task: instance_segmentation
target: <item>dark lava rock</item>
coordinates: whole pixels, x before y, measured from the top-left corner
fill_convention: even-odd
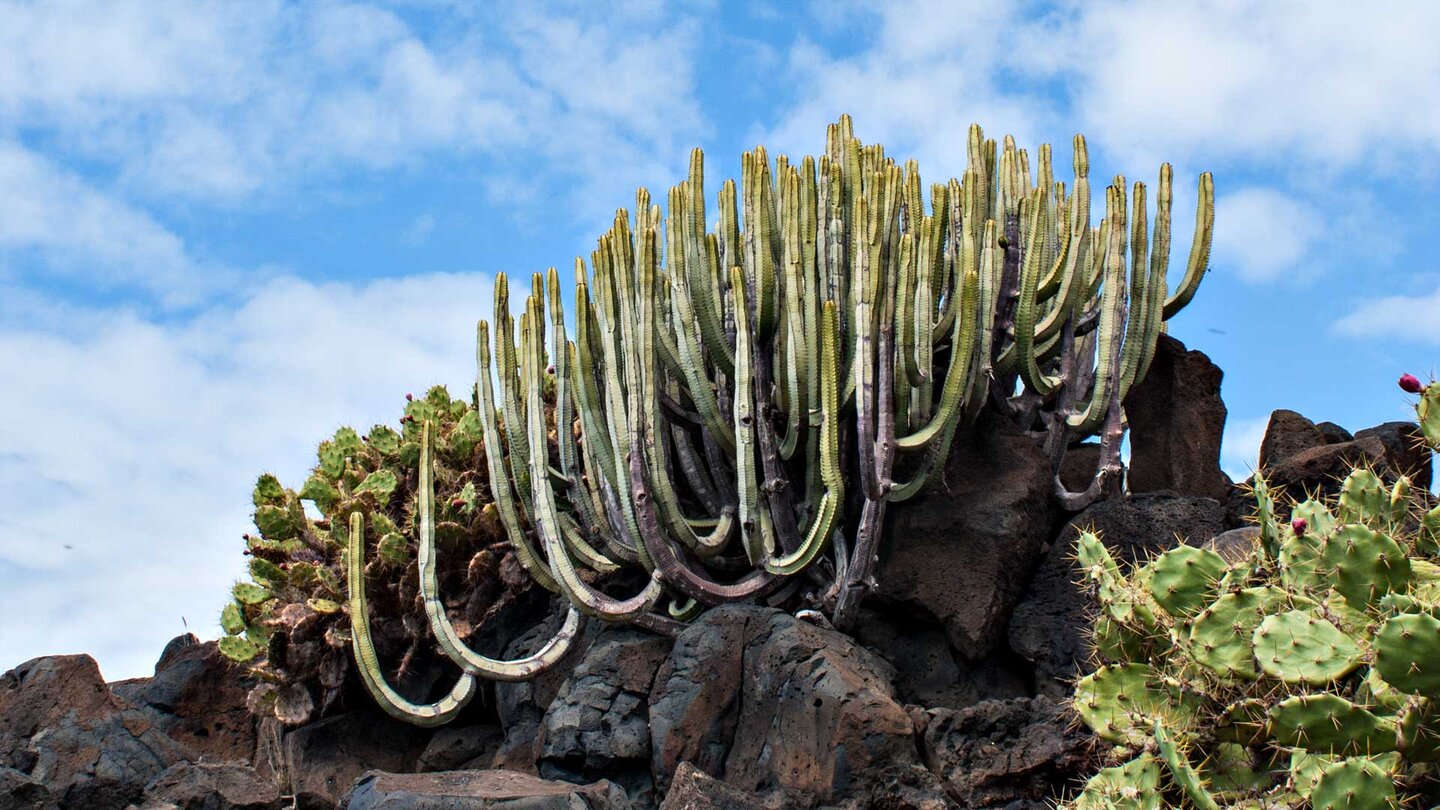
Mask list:
[[[1093,764],[1094,739],[1062,705],[1051,698],[1041,697],[1004,701],[988,701],[963,710],[931,709],[922,742],[928,767],[942,778],[951,798],[964,808],[1049,807],[1064,791],[1083,782]]]
[[[0,807],[9,808],[16,810],[58,810],[58,805],[50,791],[42,782],[14,768],[0,767]]]
[[[673,652],[658,675],[651,697],[652,767],[662,787],[683,760],[747,794],[780,794],[786,807],[810,808],[820,804],[867,800],[875,786],[890,774],[919,764],[910,717],[894,697],[893,669],[881,658],[845,636],[772,609],[735,605],[712,609],[678,635]]]
[[[443,727],[436,730],[419,759],[419,771],[427,772],[473,769],[489,769],[489,765],[504,739],[504,731],[495,725],[474,725],[459,728]]]
[[[173,739],[187,746],[206,761],[248,763],[253,759],[256,743],[256,717],[246,708],[246,697],[254,682],[245,676],[244,670],[221,655],[215,642],[201,643],[190,633],[170,641],[156,665],[154,677],[115,684],[111,687],[115,693],[136,706],[147,711],[157,726]]]
[[[1433,453],[1426,443],[1418,425],[1413,422],[1396,421],[1386,423],[1359,431],[1354,435],[1354,440],[1363,441],[1373,438],[1379,440],[1384,447],[1386,461],[1393,475],[1407,475],[1416,489],[1425,490],[1431,486],[1433,473]]]
[[[1354,438],[1350,432],[1341,426],[1333,422],[1326,421],[1315,424],[1324,437],[1327,444],[1334,444],[1349,441]]]
[[[620,786],[604,781],[583,785],[541,779],[531,774],[501,770],[473,770],[420,774],[399,774],[376,771],[366,773],[356,784],[347,801],[340,806],[346,810],[627,810],[632,806]]]
[[[631,798],[648,797],[653,789],[650,771],[651,739],[648,700],[656,675],[671,648],[672,640],[622,626],[609,626],[602,628],[549,707],[541,726],[539,775],[545,779],[589,780],[606,778],[623,785]]]
[[[1177,534],[1190,544],[1201,544],[1225,530],[1226,510],[1213,499],[1157,493],[1099,502],[1074,517],[1062,531],[1013,614],[1008,632],[1011,649],[1035,665],[1035,687],[1039,693],[1060,696],[1070,694],[1069,681],[1082,672],[1082,664],[1087,657],[1085,640],[1090,618],[1098,606],[1085,590],[1075,584],[1084,578],[1074,561],[1075,543],[1080,528],[1094,528],[1120,563],[1142,561],[1177,544]]]
[[[1003,647],[978,660],[968,661],[954,653],[943,629],[934,617],[912,606],[887,604],[878,599],[870,599],[860,608],[853,634],[862,645],[881,656],[895,668],[897,697],[904,703],[935,707],[961,708],[985,700],[1019,697],[1029,695],[1029,665]]]
[[[1329,444],[1324,433],[1311,420],[1292,410],[1281,409],[1272,412],[1260,447],[1258,463],[1259,468],[1266,469],[1304,451]]]
[[[102,679],[96,662],[86,654],[35,658],[0,676],[0,766],[19,770],[45,786],[60,806],[79,808],[120,808],[139,800],[147,782],[175,762],[194,756],[159,730],[147,714],[114,695]]]
[[[231,763],[209,764],[182,762],[169,768],[154,779],[145,789],[146,805],[159,804],[177,807],[183,810],[280,810],[281,796],[275,785],[258,774],[250,766]]]
[[[1133,386],[1123,405],[1130,429],[1131,458],[1127,483],[1130,493],[1169,491],[1179,494],[1224,500],[1231,482],[1220,469],[1220,449],[1227,412],[1220,394],[1223,372],[1201,351],[1188,351],[1182,342],[1162,333],[1158,339],[1155,357],[1145,378]]]
[[[1003,641],[1007,617],[1020,597],[1056,521],[1050,462],[1038,444],[1002,417],[987,410],[969,435],[957,438],[940,483],[900,509],[892,510],[876,573],[882,600],[918,605],[941,621],[952,646],[965,658],[978,660]]]
[[[682,762],[675,772],[669,790],[659,810],[778,810],[782,806],[777,797],[766,798],[741,791],[714,778],[687,762]]]
[[[1258,526],[1248,526],[1223,532],[1205,543],[1205,547],[1212,549],[1229,562],[1237,562],[1247,557],[1259,542],[1260,530]]]
[[[532,680],[520,682],[503,682],[495,684],[496,707],[504,733],[504,739],[494,757],[492,767],[538,774],[540,727],[547,709],[587,649],[595,634],[595,623],[591,622],[584,629],[564,660]],[[546,621],[529,629],[505,649],[505,659],[514,659],[530,654],[545,644],[559,628],[565,611],[555,611]]]
[[[426,731],[392,718],[374,709],[347,713],[299,727],[283,737],[284,771],[299,807],[329,810],[349,791],[359,777],[367,771],[413,772],[429,738]]]

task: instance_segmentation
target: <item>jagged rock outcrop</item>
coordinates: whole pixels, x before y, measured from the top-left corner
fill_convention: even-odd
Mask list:
[[[1220,469],[1220,451],[1227,411],[1220,394],[1224,372],[1199,350],[1187,350],[1183,343],[1163,333],[1157,341],[1154,359],[1146,377],[1132,388],[1123,405],[1130,428],[1130,464],[1126,484],[1132,494],[1166,491],[1185,496],[1206,497],[1223,501],[1228,495],[1230,480]]]
[[[1089,620],[1099,605],[1075,584],[1083,578],[1074,561],[1076,536],[1081,528],[1096,530],[1119,561],[1144,560],[1177,544],[1177,536],[1192,544],[1201,544],[1225,530],[1225,507],[1211,499],[1156,493],[1097,503],[1072,518],[1059,535],[1010,618],[1009,635],[1010,648],[1034,665],[1035,689],[1041,694],[1068,695],[1072,678],[1081,673],[1086,656],[1085,635]]]
[[[580,810],[630,810],[632,804],[619,786],[607,781],[581,785],[561,781],[545,780],[530,774],[499,770],[479,770],[424,774],[398,774],[376,771],[364,774],[341,807],[345,810]]]
[[[249,763],[253,758],[256,744],[256,719],[246,706],[246,698],[254,682],[221,654],[215,642],[202,643],[191,633],[174,639],[164,648],[152,677],[110,684],[112,691],[137,707],[146,711],[154,723],[170,737],[209,761]]]
[[[282,810],[281,796],[275,785],[262,777],[247,765],[232,763],[209,764],[205,763],[179,762],[153,779],[145,788],[145,803],[140,809],[172,807],[188,810]]]

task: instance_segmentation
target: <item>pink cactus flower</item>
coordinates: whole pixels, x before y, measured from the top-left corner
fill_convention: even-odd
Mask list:
[[[1307,521],[1303,518],[1295,518],[1291,524],[1293,532],[1297,535],[1303,535],[1308,527]]]
[[[1419,394],[1425,389],[1420,380],[1412,374],[1407,373],[1401,375],[1398,381],[1399,387],[1406,392],[1412,394]]]

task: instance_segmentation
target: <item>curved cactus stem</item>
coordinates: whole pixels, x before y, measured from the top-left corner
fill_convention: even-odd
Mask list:
[[[421,704],[407,700],[390,686],[381,669],[371,636],[364,578],[364,518],[362,512],[356,511],[351,514],[347,551],[347,574],[348,606],[351,619],[352,652],[366,689],[386,713],[408,723],[423,727],[432,727],[446,724],[464,708],[477,692],[476,677],[470,672],[463,672],[449,694],[435,703]]]
[[[482,320],[477,325],[477,387],[479,394],[477,413],[482,429],[482,438],[488,470],[491,493],[508,539],[521,565],[543,588],[558,593],[559,587],[550,573],[548,565],[530,541],[521,524],[506,465],[495,411],[488,337],[488,323]],[[510,425],[510,436],[515,439],[519,431],[517,425]]]
[[[1120,368],[1121,342],[1124,336],[1126,306],[1124,245],[1125,241],[1125,199],[1123,190],[1111,186],[1107,191],[1110,224],[1105,277],[1101,293],[1099,324],[1096,341],[1098,351],[1096,383],[1083,409],[1066,417],[1069,427],[1081,434],[1091,434],[1107,420],[1113,399],[1117,402]]]
[[[1180,285],[1164,304],[1162,318],[1168,320],[1190,302],[1208,268],[1208,262],[1213,234],[1214,214],[1214,187],[1211,172],[1201,174],[1198,182],[1196,222],[1195,230],[1185,276]]]
[[[419,525],[418,555],[419,585],[430,626],[442,651],[467,673],[501,681],[522,681],[531,679],[558,663],[568,652],[576,637],[580,626],[580,614],[572,607],[568,612],[564,623],[557,633],[535,653],[515,660],[493,659],[474,651],[465,644],[446,614],[439,592],[436,544],[434,534],[434,501],[432,427],[428,419],[422,426],[417,493]]]
[[[543,543],[553,577],[562,591],[579,610],[606,621],[627,621],[649,611],[663,594],[663,586],[658,575],[653,574],[645,587],[629,599],[615,599],[596,589],[581,578],[565,546],[562,526],[549,476],[545,472],[545,459],[537,452],[531,458],[532,501],[534,505],[534,523]],[[540,380],[542,365],[540,329],[535,326],[542,317],[539,300],[532,295],[524,317],[530,328],[521,330],[526,339],[528,406],[526,413],[531,446],[545,447],[545,422]]]

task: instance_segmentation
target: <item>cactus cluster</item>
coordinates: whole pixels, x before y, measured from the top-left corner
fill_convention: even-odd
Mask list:
[[[530,584],[508,549],[489,491],[478,419],[473,406],[438,386],[419,398],[409,397],[398,429],[377,424],[365,436],[346,426],[318,446],[316,467],[298,491],[284,487],[273,474],[260,475],[253,494],[255,533],[244,536],[250,578],[233,586],[233,600],[222,609],[220,650],[232,660],[247,665],[260,682],[251,697],[252,709],[297,724],[338,699],[350,665],[352,640],[347,613],[347,582],[356,579],[345,550],[357,538],[372,552],[359,573],[370,580],[369,601],[378,615],[371,642],[388,660],[410,662],[432,656],[428,624],[419,594],[416,548],[420,459],[428,428],[436,435],[427,490],[442,506],[432,510],[435,538],[453,561],[436,576],[448,584],[456,612],[470,625],[479,625],[493,609]],[[350,525],[357,517],[363,522],[359,534]]]
[[[1258,474],[1253,483],[1259,531],[1252,548],[1227,560],[1213,549],[1180,546],[1124,573],[1095,534],[1080,533],[1077,556],[1101,607],[1091,638],[1100,667],[1077,683],[1073,708],[1098,737],[1113,745],[1118,763],[1093,777],[1069,808],[1230,807],[1332,810],[1406,807],[1409,792],[1440,776],[1440,509],[1428,493],[1412,492],[1406,477],[1387,484],[1369,468],[1352,470],[1336,497],[1326,502],[1308,498],[1283,505]],[[1422,424],[1440,405],[1440,382],[1417,388]],[[1440,446],[1440,435],[1426,433],[1431,445]]]
[[[473,693],[473,678],[530,678],[565,652],[582,615],[669,632],[710,604],[759,599],[822,613],[843,630],[870,587],[887,505],[912,498],[941,477],[953,438],[988,407],[1028,430],[1050,453],[1055,494],[1071,510],[1119,490],[1124,395],[1146,374],[1167,319],[1189,302],[1207,269],[1215,193],[1209,174],[1200,176],[1194,241],[1182,280],[1169,283],[1172,170],[1161,167],[1152,228],[1146,186],[1117,177],[1106,189],[1103,216],[1094,228],[1086,141],[1074,138],[1072,184],[1056,181],[1048,144],[1034,155],[969,129],[965,176],[925,187],[915,162],[897,163],[880,146],[860,143],[847,116],[829,127],[823,156],[772,160],[762,146],[742,155],[742,182],[725,181],[712,202],[706,198],[703,154],[693,151],[688,179],[668,191],[664,210],[641,188],[632,213],[621,209],[588,261],[576,258],[574,300],[565,302],[558,272],[535,274],[522,310],[512,314],[509,279],[497,276],[493,322],[477,328],[477,382],[466,420],[479,448],[475,492],[518,566],[573,607],[558,635],[533,656],[513,662],[485,658],[467,647],[441,594],[456,595],[432,573],[473,548],[446,541],[445,498],[432,495],[430,432],[418,416],[393,496],[413,522],[347,508],[325,512],[336,545],[349,545],[345,599],[352,645],[365,685],[387,710],[418,723],[442,722]],[[369,623],[391,614],[366,588],[396,589],[399,575],[360,577],[362,559],[385,560],[389,549],[415,558],[423,616],[439,650],[462,670],[451,694],[435,703],[409,703],[388,685]],[[1097,434],[1104,450],[1088,487],[1069,492],[1057,476],[1067,446]],[[436,424],[436,440],[455,432]]]

